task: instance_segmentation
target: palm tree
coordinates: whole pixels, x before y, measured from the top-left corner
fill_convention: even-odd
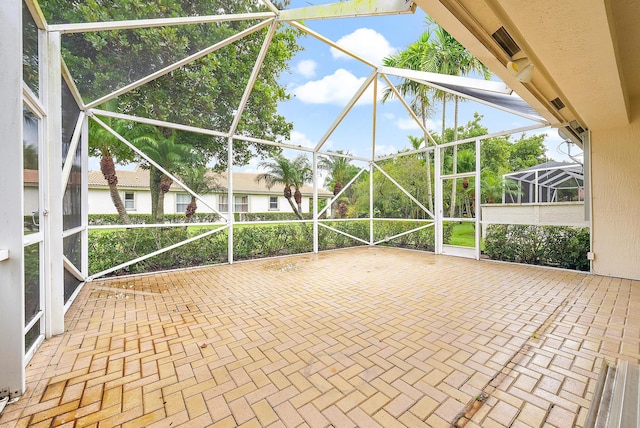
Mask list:
[[[425,59],[431,46],[429,42],[430,32],[424,32],[416,42],[397,54],[384,59],[384,65],[388,66],[420,71],[424,71],[423,66],[425,63]],[[409,79],[403,79],[401,83],[397,86],[398,92],[403,96],[412,95],[414,97],[410,104],[411,108],[421,120],[424,128],[426,129],[427,119],[431,116],[433,109],[430,100],[431,93],[433,92],[428,86],[421,84]],[[431,181],[431,165],[430,152],[425,152],[425,159],[427,166],[427,197],[429,210],[433,213],[433,194]],[[383,94],[382,103],[392,97],[394,92],[388,87]],[[425,132],[422,141],[428,141],[428,136]]]
[[[100,170],[108,184],[111,199],[123,224],[130,224],[131,222],[124,205],[117,187],[118,183],[118,178],[116,173],[114,157],[117,155],[117,161],[128,163],[133,159],[133,152],[127,148],[111,133],[96,122],[91,119],[89,126],[90,154],[100,156]],[[130,122],[109,117],[103,117],[100,119],[117,133],[125,138],[137,127]],[[105,105],[107,110],[116,111],[116,105],[114,102],[110,102]]]
[[[146,132],[139,136],[133,139],[132,143],[143,152],[152,160],[170,173],[178,173],[183,169],[192,167],[198,164],[201,159],[186,145],[177,143],[176,139],[178,131],[167,130],[168,137],[161,129],[155,127],[146,128]],[[164,197],[173,183],[173,179],[166,175],[159,169],[151,164],[146,165],[150,171],[150,187],[152,207],[152,217],[158,222],[164,222]]]
[[[325,180],[325,186],[332,188],[334,197],[342,191],[344,184],[350,181],[358,172],[358,168],[350,163],[350,159],[343,156],[323,156],[319,158],[318,167],[328,172],[328,175]],[[339,216],[340,211],[336,209],[338,205],[338,201],[337,200],[333,202],[332,212]],[[339,150],[336,153],[348,155],[351,153]]]
[[[436,24],[434,32],[436,37],[424,58],[424,69],[435,73],[460,76],[476,72],[480,74],[486,79],[490,79],[490,71],[476,58],[443,28]],[[457,141],[458,121],[458,111],[459,97],[455,96],[454,99],[455,104],[454,117],[454,141]],[[455,216],[456,198],[455,180],[453,181],[450,210],[450,217]],[[445,130],[445,114],[447,97],[443,93],[441,97],[443,105],[442,122],[442,141],[444,144]],[[457,170],[457,146],[453,147],[453,173],[455,174]],[[432,25],[436,23],[428,17],[427,21],[428,25]]]
[[[223,190],[221,186],[217,184],[216,180],[209,172],[208,168],[204,166],[200,166],[195,168],[187,168],[181,173],[180,177],[185,185],[194,192],[199,195],[203,195],[211,192],[215,190]],[[191,199],[185,211],[185,215],[187,218],[187,223],[192,222],[192,217],[195,213],[197,209],[197,200],[195,196],[191,195]]]
[[[284,185],[283,194],[289,203],[293,211],[300,220],[302,216],[292,197],[293,196],[291,187],[295,186],[298,174],[295,163],[280,155],[271,160],[260,162],[259,167],[268,170],[260,174],[256,178],[256,182],[264,181],[269,190],[276,184]]]
[[[293,184],[295,189],[294,196],[295,201],[297,205],[298,211],[301,215],[302,211],[302,194],[300,190],[303,185],[312,181],[313,177],[313,173],[308,158],[304,155],[300,155],[294,159],[293,163],[295,171]]]

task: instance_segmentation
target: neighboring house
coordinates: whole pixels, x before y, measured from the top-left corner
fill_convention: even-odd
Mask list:
[[[277,185],[268,190],[264,182],[256,183],[257,174],[253,173],[233,172],[234,202],[234,212],[245,213],[276,212],[290,213],[292,210],[289,203],[283,195],[283,185]],[[151,214],[151,197],[149,185],[149,171],[138,167],[133,171],[117,170],[118,190],[128,212],[134,214]],[[108,184],[100,171],[89,171],[88,196],[89,214],[116,214],[117,212],[111,200]],[[227,172],[217,174],[212,174],[219,189],[201,196],[205,203],[197,200],[197,213],[209,213],[214,211],[209,206],[222,213],[228,212],[228,196],[227,191],[228,185]],[[184,213],[191,199],[191,194],[174,182],[169,191],[165,196],[164,209],[165,214],[177,214]],[[301,190],[303,196],[302,203],[302,211],[307,214],[312,206],[313,188],[309,185],[304,185]],[[324,189],[318,189],[318,200],[328,199],[334,195]]]
[[[30,231],[37,230],[39,223],[38,215],[39,216],[40,195],[39,188],[39,170],[25,169],[23,171],[23,192],[24,197],[23,201],[24,213],[24,229]]]

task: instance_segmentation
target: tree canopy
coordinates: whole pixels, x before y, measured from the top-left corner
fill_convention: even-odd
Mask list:
[[[250,21],[230,22],[68,34],[63,36],[63,56],[74,80],[87,103],[257,24]],[[267,29],[262,29],[118,97],[118,112],[226,132],[230,128],[265,36]],[[82,2],[62,0],[40,0],[46,19],[53,22],[96,22],[134,19],[243,13],[257,11],[264,7],[251,0],[203,0],[196,2],[185,0],[164,1],[128,0],[109,0],[108,5],[98,0]],[[271,140],[287,139],[293,126],[277,113],[277,103],[288,98],[285,88],[278,84],[279,75],[288,70],[288,62],[301,48],[296,41],[297,30],[280,26],[274,37],[238,127],[240,133]],[[220,169],[226,168],[227,139],[208,136],[180,133],[176,142],[190,144]],[[234,147],[234,163],[241,165],[246,164],[254,153],[264,156],[279,152],[279,148],[242,143]]]

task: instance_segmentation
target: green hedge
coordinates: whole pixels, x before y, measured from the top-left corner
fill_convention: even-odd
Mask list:
[[[90,214],[88,220],[89,225],[121,225],[122,223],[118,214]],[[214,213],[195,213],[192,217],[191,223],[209,223],[216,222],[221,220],[220,216]],[[154,224],[156,223],[150,214],[128,214],[132,224]],[[183,214],[164,214],[164,224],[179,224],[186,223],[187,217]]]
[[[298,220],[298,217],[292,212],[263,212],[261,213],[234,213],[234,218],[236,222],[249,221],[277,221]],[[305,219],[312,219],[312,214],[303,212]]]
[[[89,232],[89,272],[94,274],[198,235],[213,229],[209,227],[195,226],[174,228],[138,228],[115,230],[94,230]],[[309,223],[286,224],[234,227],[234,260],[242,260],[293,254],[308,253],[313,251],[313,224]],[[223,263],[228,260],[227,234],[224,230],[114,272],[114,275],[148,272],[194,266]],[[434,246],[433,228],[429,227],[388,241],[382,245],[425,250],[433,250]],[[319,226],[319,250],[326,250],[365,245],[364,243],[338,232]],[[420,223],[377,221],[374,224],[374,237],[377,241],[417,227]],[[369,220],[342,222],[323,222],[328,226],[364,240],[369,241]],[[451,235],[451,228],[445,228],[445,243]]]
[[[588,271],[590,266],[587,254],[590,248],[590,236],[588,228],[578,228],[562,226],[499,225],[489,225],[485,239],[485,252],[491,259],[522,263],[551,266],[569,269]]]
[[[251,221],[279,221],[298,220],[297,216],[292,212],[264,212],[262,213],[234,213],[234,218],[236,222]],[[122,223],[118,214],[91,214],[89,217],[89,225],[121,225]],[[221,221],[221,217],[214,213],[198,213],[196,212],[192,218],[191,223],[209,223]],[[154,224],[156,223],[150,214],[128,214],[132,224]],[[187,217],[183,214],[164,214],[164,224],[179,224],[186,223]],[[312,219],[312,214],[307,213],[303,215],[307,220]],[[27,224],[27,220],[31,221],[31,215],[27,219],[25,216],[25,224]]]

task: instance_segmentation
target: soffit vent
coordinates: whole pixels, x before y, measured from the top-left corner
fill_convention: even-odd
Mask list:
[[[558,97],[557,97],[554,99],[550,100],[550,103],[558,110],[560,110],[565,107],[565,105],[562,100]]]
[[[494,39],[511,58],[516,54],[521,51],[521,49],[504,27],[500,27],[497,31],[492,34],[492,36]]]

